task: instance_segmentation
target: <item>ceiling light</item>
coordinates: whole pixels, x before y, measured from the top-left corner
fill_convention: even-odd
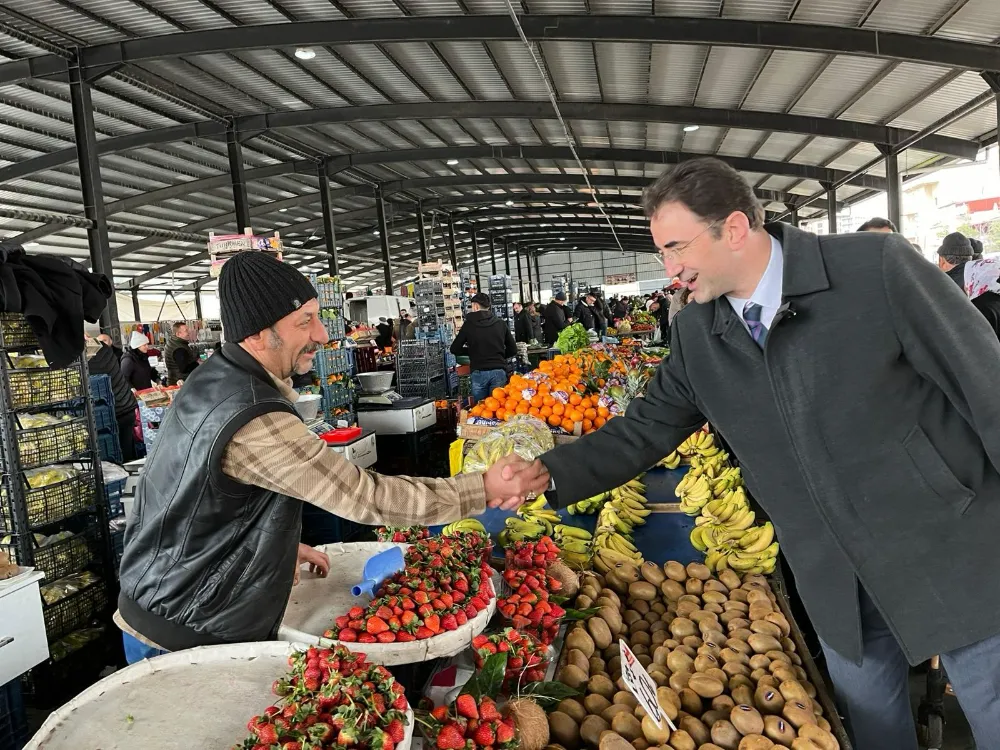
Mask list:
[[[25,247],[35,247],[39,246],[40,243],[36,242],[29,242],[24,244]]]
[[[689,125],[683,127],[683,131],[686,132],[693,132],[698,130],[700,126],[696,125]]]
[[[506,202],[507,207],[508,206],[512,206],[514,205],[514,201],[510,199],[509,198]]]
[[[305,60],[309,60],[314,59],[316,55],[315,51],[311,48],[307,47],[300,47],[295,50],[295,56],[300,59]]]
[[[454,159],[448,159],[446,163],[449,166],[454,166],[458,164],[460,160],[452,158]]]
[[[577,250],[578,248],[578,246],[573,246],[572,250]]]
[[[279,212],[286,212],[289,210],[286,206],[286,208],[283,208],[279,209]]]
[[[301,240],[294,240],[296,241],[292,241],[291,244],[296,246],[300,246],[303,244]]]
[[[560,241],[565,241],[566,238],[564,237],[559,237]]]
[[[373,230],[373,235],[376,236],[380,236],[380,234],[379,230],[375,230],[374,232]]]

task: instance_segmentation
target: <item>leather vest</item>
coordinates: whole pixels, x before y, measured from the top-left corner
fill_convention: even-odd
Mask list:
[[[166,372],[167,385],[176,385],[178,380],[185,379],[187,377],[181,368],[175,363],[174,354],[180,349],[185,349],[190,351],[190,344],[185,340],[177,336],[171,336],[167,343],[164,352],[164,356],[167,373]]]
[[[292,404],[283,398],[262,366],[236,344],[227,344],[192,374],[166,414],[136,490],[136,501],[127,531],[120,572],[119,611],[125,622],[140,634],[169,651],[204,645],[274,639],[292,586],[301,527],[302,501],[232,480],[220,469],[224,450],[236,431],[264,413],[279,411],[295,413]]]

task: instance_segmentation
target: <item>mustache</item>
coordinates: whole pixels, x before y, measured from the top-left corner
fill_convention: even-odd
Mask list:
[[[313,353],[319,350],[320,346],[317,344],[312,344],[303,348],[300,352],[299,357],[304,356],[302,355]]]

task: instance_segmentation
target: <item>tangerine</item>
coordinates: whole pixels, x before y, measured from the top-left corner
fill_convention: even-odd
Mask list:
[[[595,419],[598,415],[596,410],[592,408],[586,408],[584,411],[584,417],[589,420]]]
[[[561,423],[561,427],[565,432],[569,433],[573,433],[575,427],[575,423],[569,419],[563,419]]]
[[[506,391],[502,388],[497,388],[492,389],[491,396],[499,401],[502,401],[506,399],[507,395]]]
[[[594,426],[598,429],[602,427],[606,424],[606,418],[599,416],[594,420]]]
[[[556,402],[552,407],[552,414],[558,416],[562,416],[565,412],[565,406],[561,403]]]
[[[494,412],[500,408],[500,400],[492,396],[485,399],[484,404],[486,409]]]
[[[547,421],[549,425],[554,426],[560,426],[562,419],[557,415],[552,414],[548,417]]]
[[[496,410],[495,415],[497,419],[502,420],[506,420],[507,416],[507,412],[504,408],[500,408]]]
[[[593,430],[594,424],[592,420],[588,418],[585,418],[582,423],[582,425],[584,432],[588,432]]]

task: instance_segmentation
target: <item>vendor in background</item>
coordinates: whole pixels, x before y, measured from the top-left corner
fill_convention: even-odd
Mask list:
[[[463,474],[447,480],[381,476],[355,467],[310,431],[293,408],[297,395],[287,383],[292,374],[310,371],[315,351],[328,341],[314,288],[302,274],[264,252],[243,252],[226,262],[219,281],[221,316],[226,341],[222,350],[193,372],[161,423],[157,444],[140,477],[120,569],[120,593],[115,621],[123,631],[126,658],[130,663],[169,651],[209,645],[274,639],[302,563],[325,575],[331,566],[327,555],[299,543],[303,501],[360,524],[401,526],[443,524],[483,512],[486,506],[516,509],[528,494],[544,491],[549,481],[545,470],[503,459],[483,474]]]
[[[554,346],[559,335],[559,333],[569,325],[569,320],[565,308],[567,297],[564,292],[559,292],[552,299],[548,305],[546,305],[543,326],[546,344],[550,347]]]
[[[143,391],[153,387],[154,383],[160,384],[160,377],[149,361],[149,339],[143,334],[137,331],[133,331],[130,336],[127,348],[121,359],[121,370],[130,387],[137,391]]]
[[[134,432],[136,417],[137,402],[128,381],[124,375],[115,348],[109,343],[105,343],[104,336],[110,343],[110,338],[104,333],[88,342],[87,349],[89,374],[94,375],[109,375],[114,404],[114,411],[118,427],[118,436],[122,458],[125,463],[136,459]]]
[[[520,343],[529,343],[533,340],[540,340],[540,336],[536,338],[531,315],[534,313],[534,306],[531,301],[525,307],[519,302],[514,303],[515,321],[515,330],[514,334],[515,342]]]
[[[490,297],[481,292],[473,296],[471,302],[472,311],[467,316],[450,347],[450,352],[456,356],[468,356],[470,361],[472,397],[477,402],[487,398],[493,389],[506,386],[508,360],[516,356],[517,350],[513,335],[505,322],[494,315],[490,307]]]
[[[189,341],[189,330],[187,324],[181,320],[172,324],[172,335],[166,345],[164,357],[167,373],[166,378],[168,386],[177,385],[179,381],[184,381],[195,369],[199,364],[199,358]]]
[[[944,238],[938,252],[938,265],[967,295],[975,308],[982,314],[1000,340],[1000,286],[997,279],[999,266],[996,259],[982,259],[982,245],[977,248],[971,239],[958,232],[954,232]]]
[[[594,295],[588,293],[580,298],[574,311],[574,318],[587,330],[596,330],[597,320],[595,315],[594,306],[595,299]]]

